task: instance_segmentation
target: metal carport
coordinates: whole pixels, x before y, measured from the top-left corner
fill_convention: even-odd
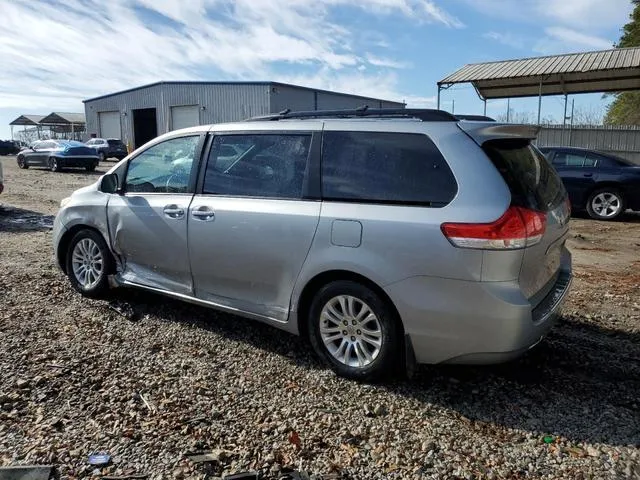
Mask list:
[[[568,54],[471,64],[466,65],[438,82],[437,104],[439,109],[441,91],[459,83],[471,83],[484,103],[485,116],[487,99],[512,98],[538,96],[538,124],[540,120],[541,98],[547,95],[565,95],[565,116],[566,118],[567,94],[610,92],[640,90],[640,47],[631,47],[589,52]]]

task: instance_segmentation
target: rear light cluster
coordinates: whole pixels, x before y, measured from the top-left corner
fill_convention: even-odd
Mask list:
[[[464,223],[445,223],[441,225],[442,232],[455,247],[492,250],[507,250],[524,248],[539,243],[545,231],[546,225],[546,213],[515,206],[510,206],[503,216],[491,223],[476,224]]]

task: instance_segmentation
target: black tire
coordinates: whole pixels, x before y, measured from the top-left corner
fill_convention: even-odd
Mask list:
[[[61,169],[60,161],[55,157],[50,157],[48,161],[48,165],[50,170],[53,172],[59,172]]]
[[[98,157],[99,155],[99,161],[104,162],[107,158],[104,152],[99,152]]]
[[[85,167],[87,172],[91,172],[95,171],[97,165],[95,164],[90,164]]]
[[[109,288],[108,276],[114,271],[114,263],[113,258],[106,243],[101,235],[93,230],[87,229],[82,230],[75,234],[69,244],[65,260],[66,266],[66,272],[73,288],[84,296],[92,298],[101,298],[108,292]],[[73,259],[76,246],[86,239],[94,243],[97,247],[102,258],[102,264],[101,273],[97,275],[95,280],[88,285],[84,285],[77,277],[74,271]],[[78,253],[82,252],[80,247]]]
[[[17,163],[20,169],[28,169],[29,167],[25,158],[23,155],[19,155],[17,158]]]
[[[346,378],[364,381],[370,381],[380,379],[386,376],[403,362],[400,350],[401,342],[401,332],[399,326],[399,320],[392,307],[374,291],[356,281],[333,281],[326,285],[317,292],[310,307],[308,318],[308,332],[310,343],[320,358],[338,375]],[[322,312],[326,305],[340,296],[352,297],[368,307],[377,319],[377,324],[372,324],[381,331],[381,345],[378,352],[368,364],[361,366],[348,365],[336,358],[325,344],[320,333],[321,325],[332,326],[322,319]],[[371,357],[375,352],[368,348],[374,347],[366,341],[361,341],[363,331],[357,329],[369,325],[369,330],[373,328],[370,322],[364,322],[359,324],[345,325],[343,330],[333,335],[347,335],[336,340],[333,345],[340,352],[340,347],[336,343],[350,343],[356,338],[360,345],[364,345]],[[347,346],[345,351],[350,352],[349,358],[355,361],[354,354],[358,352],[356,346]]]
[[[604,187],[593,191],[589,196],[586,206],[587,213],[592,218],[598,220],[603,220],[608,221],[617,219],[621,215],[623,214],[626,208],[626,202],[619,190],[614,187]],[[615,211],[611,211],[607,209],[598,211],[597,200],[602,198],[610,200],[612,206],[615,206]]]

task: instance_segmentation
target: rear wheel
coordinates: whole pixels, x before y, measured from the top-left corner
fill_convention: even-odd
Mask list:
[[[17,163],[20,169],[28,169],[29,167],[26,160],[24,156],[21,155],[17,157]]]
[[[106,160],[106,156],[104,152],[99,152],[98,157],[99,155],[99,159],[102,163],[103,162]]]
[[[613,220],[620,216],[625,211],[625,204],[624,199],[620,192],[616,189],[611,187],[597,189],[590,195],[587,204],[587,211],[590,217],[599,220]]]
[[[58,172],[62,169],[61,168],[59,160],[55,157],[50,157],[48,161],[48,165],[50,170],[53,172]]]
[[[96,168],[96,164],[90,164],[85,167],[87,172],[93,172]]]
[[[73,288],[85,296],[94,298],[102,296],[109,290],[108,276],[113,270],[113,259],[106,243],[98,232],[91,230],[81,230],[72,238],[67,252],[66,263],[66,271]]]
[[[379,295],[367,287],[352,281],[335,281],[323,287],[316,295],[311,305],[308,321],[310,341],[315,351],[338,375],[348,378],[362,380],[373,380],[388,374],[401,358],[399,354],[400,338],[398,325],[395,313]]]

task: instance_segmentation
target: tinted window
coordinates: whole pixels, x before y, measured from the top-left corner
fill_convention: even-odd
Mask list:
[[[584,166],[587,167],[594,167],[599,163],[600,159],[600,157],[592,154],[587,154],[585,159]]]
[[[115,139],[113,140],[110,139],[110,140],[105,141],[107,142],[109,146],[124,146],[124,143],[120,140]]]
[[[435,145],[427,136],[420,134],[386,133],[373,132],[326,132],[323,137],[322,170],[322,194],[324,199],[419,204],[438,206],[443,206],[451,201],[457,191],[457,185],[448,165]]]
[[[191,168],[198,151],[199,136],[190,136],[171,139],[152,146],[134,158],[129,163],[126,178],[126,190],[131,192],[148,193],[183,193],[188,191]]]
[[[236,196],[287,198],[297,199],[302,197],[303,187],[311,140],[311,134],[268,134],[264,135],[239,135],[215,136],[206,169],[203,193]]]
[[[483,148],[504,179],[511,192],[513,204],[543,211],[547,211],[562,202],[565,196],[565,191],[560,178],[544,156],[526,140],[495,140],[484,143]]]
[[[579,152],[574,152],[558,151],[555,158],[554,163],[558,162],[561,166],[562,165],[573,167],[583,167],[585,160],[585,153]]]

